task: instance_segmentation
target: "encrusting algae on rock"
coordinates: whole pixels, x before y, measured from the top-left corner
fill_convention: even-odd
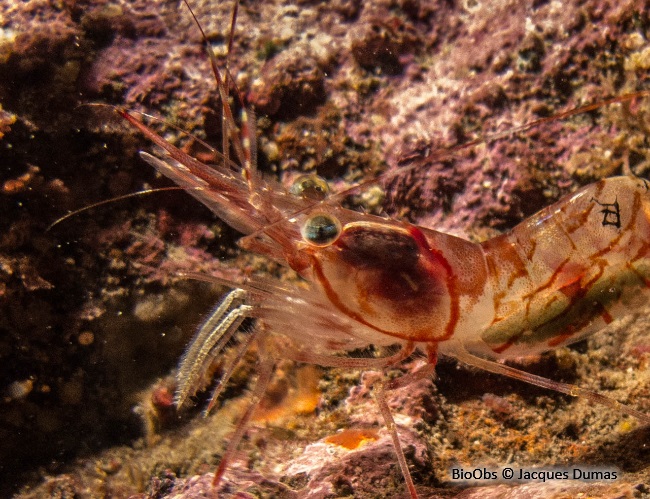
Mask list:
[[[648,78],[634,62],[647,46],[648,14],[635,2],[531,5],[511,2],[460,4],[413,2],[338,3],[294,6],[275,3],[239,7],[237,43],[229,62],[240,89],[252,88],[250,100],[281,103],[259,119],[261,167],[288,176],[292,171],[314,168],[338,189],[377,173],[380,157],[390,169],[406,163],[421,166],[388,183],[386,210],[424,224],[481,240],[491,237],[580,185],[617,172],[627,163],[638,175],[648,174],[642,101],[631,106],[612,106],[566,120],[553,121],[518,137],[461,151],[440,163],[428,164],[428,152],[501,130],[581,104],[644,88]],[[170,201],[137,201],[138,215],[116,207],[104,216],[107,227],[90,253],[107,254],[108,269],[91,301],[66,302],[69,327],[95,335],[91,346],[75,341],[63,378],[75,386],[84,386],[81,397],[94,397],[112,409],[113,417],[129,413],[134,397],[118,404],[111,389],[94,389],[110,370],[136,358],[127,371],[111,375],[122,393],[133,393],[169,371],[210,298],[199,305],[194,284],[174,284],[175,271],[196,271],[233,277],[207,251],[233,256],[225,241],[233,234],[178,195]],[[585,403],[498,377],[466,371],[447,360],[440,360],[435,386],[428,379],[388,396],[419,494],[452,493],[460,486],[445,483],[451,464],[554,464],[608,461],[626,472],[617,484],[590,486],[591,495],[630,491],[647,481],[646,430],[610,431],[621,414],[599,410],[597,415]],[[326,371],[318,414],[266,429],[254,427],[226,479],[227,490],[243,489],[256,494],[287,493],[287,489],[360,497],[404,492],[391,445],[369,391],[370,380],[336,369]],[[97,16],[92,5],[70,8],[71,25],[87,29],[82,38],[96,43],[92,63],[84,65],[75,84],[100,100],[174,118],[188,130],[204,129],[212,143],[219,143],[218,103],[191,19],[177,5],[136,2],[115,16]],[[163,431],[160,447],[140,451],[127,448],[103,454],[91,480],[83,469],[50,480],[44,487],[77,491],[89,484],[125,494],[148,488],[150,495],[183,490],[188,498],[210,479],[185,477],[211,470],[229,432],[223,423],[228,412],[177,430]],[[533,360],[524,370],[599,390],[647,412],[647,354],[631,355],[648,343],[644,319],[575,347]],[[36,164],[47,181],[61,177],[65,187],[54,201],[60,212],[121,193],[155,182],[135,158],[135,150],[149,148],[120,124],[104,132],[90,121],[78,124],[97,146],[80,161],[87,176],[97,177],[83,196],[72,172],[37,155]],[[343,429],[377,430],[379,437],[306,474],[285,475],[307,444],[323,442],[322,453],[334,447],[326,441]],[[198,3],[192,6],[214,44],[222,42],[229,6]],[[43,400],[71,402],[40,370],[26,402],[37,407]],[[3,92],[3,107],[18,116],[17,125],[2,139],[18,146],[21,136],[13,134],[35,115],[34,109]],[[97,225],[82,214],[81,219],[44,236],[66,243],[97,231]],[[281,62],[302,94],[282,91],[284,83],[273,77]],[[505,414],[480,400],[485,392],[505,399],[515,410]],[[242,254],[228,266],[279,270]],[[164,315],[144,314],[137,321],[128,317],[143,300]],[[161,355],[159,367],[142,368],[154,347]],[[97,268],[81,248],[73,257],[87,269]],[[12,380],[26,379],[18,358],[11,364]],[[236,387],[244,386],[255,365],[236,375]],[[59,291],[64,288],[56,271],[43,276]],[[308,54],[310,59],[294,69],[295,54]],[[396,53],[388,67],[377,54]],[[103,166],[108,159],[124,167],[117,171]],[[110,346],[90,354],[82,349],[104,344]],[[234,421],[237,402],[224,405]],[[207,16],[208,9],[223,16],[217,21]],[[352,470],[371,469],[364,478]],[[285,157],[284,147],[300,152]],[[5,246],[3,252],[16,251],[20,246]],[[97,171],[111,172],[103,182]],[[152,328],[143,334],[142,319]],[[13,417],[24,408],[12,405]],[[55,386],[51,396],[41,388]],[[37,317],[46,326],[50,317]]]

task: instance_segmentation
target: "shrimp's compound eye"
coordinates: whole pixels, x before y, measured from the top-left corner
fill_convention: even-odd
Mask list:
[[[329,245],[335,241],[340,235],[342,228],[338,219],[328,214],[317,214],[312,216],[303,224],[301,231],[303,239],[312,245],[320,247],[324,247]]]
[[[321,200],[325,198],[329,192],[329,187],[326,180],[319,176],[314,174],[305,174],[307,175],[302,175],[295,180],[290,188],[290,193],[297,196],[314,200]]]

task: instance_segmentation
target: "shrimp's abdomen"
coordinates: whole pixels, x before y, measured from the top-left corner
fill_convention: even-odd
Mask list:
[[[480,334],[484,352],[497,357],[510,357],[540,352],[579,340],[609,324],[638,305],[637,301],[645,299],[650,281],[650,196],[647,183],[641,179],[628,176],[607,179],[585,187],[572,196],[546,208],[505,234],[482,244],[488,264],[490,280],[492,285],[495,315],[491,323]]]

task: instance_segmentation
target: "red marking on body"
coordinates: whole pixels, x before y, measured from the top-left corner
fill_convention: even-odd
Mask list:
[[[523,296],[524,299],[529,299],[546,290],[551,289],[555,284],[555,289],[562,292],[570,298],[578,294],[580,290],[580,283],[586,271],[584,266],[579,265],[568,258],[561,262],[546,283],[539,286],[529,293]]]
[[[502,353],[514,345],[516,341],[519,337],[521,334],[517,335],[509,340],[509,341],[498,347],[491,347],[491,348],[495,353],[500,354]]]
[[[388,227],[361,227],[353,226],[346,229],[331,247],[314,252],[311,256],[314,275],[320,282],[330,302],[352,319],[381,333],[402,339],[422,342],[443,341],[452,337],[460,317],[459,294],[457,287],[457,280],[452,267],[439,249],[431,246],[423,232],[414,227],[407,227],[402,231],[395,231]],[[330,268],[337,275],[346,282],[330,282]],[[403,318],[409,320],[402,330],[399,325]],[[337,292],[341,285],[352,286],[345,291]]]
[[[559,288],[559,291],[563,293],[566,297],[572,300],[577,297],[582,293],[584,293],[581,283],[584,274],[580,274],[575,276],[573,280],[569,281]]]
[[[418,342],[428,342],[432,341],[429,331],[424,330],[420,331],[415,334],[401,334],[384,330],[370,323],[359,314],[353,311],[342,302],[337,295],[324,274],[321,263],[317,258],[313,258],[312,265],[316,277],[321,284],[330,302],[350,318],[380,333],[406,340]]]
[[[609,312],[604,308],[600,314],[601,317],[606,324],[610,324],[613,320],[613,318]]]
[[[421,248],[425,250],[422,254],[426,256],[430,262],[432,267],[436,264],[441,265],[446,271],[448,276],[447,283],[447,287],[451,302],[450,304],[449,319],[444,337],[436,339],[439,341],[443,341],[452,337],[459,319],[460,314],[459,307],[459,294],[456,288],[456,276],[452,268],[439,250],[431,248],[423,232],[414,226],[409,226],[408,231]]]
[[[512,266],[513,270],[508,277],[507,287],[511,287],[518,278],[528,277],[529,275],[526,265],[519,254],[513,243],[508,241],[510,234],[504,234],[488,240],[481,244],[485,253],[488,266],[490,273],[498,279],[505,273],[505,270]]]
[[[491,323],[491,325],[494,325],[504,320],[504,317],[494,317]]]
[[[562,344],[570,338],[575,335],[575,334],[579,330],[573,327],[568,327],[569,331],[561,334],[551,339],[547,343],[549,347],[554,348]]]

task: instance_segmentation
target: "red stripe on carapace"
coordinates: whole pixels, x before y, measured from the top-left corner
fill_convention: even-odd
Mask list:
[[[453,269],[449,263],[439,250],[431,248],[423,232],[414,226],[409,226],[407,230],[420,247],[426,251],[421,254],[426,255],[430,262],[434,264],[437,263],[445,268],[449,277],[447,284],[450,300],[450,311],[449,320],[446,326],[446,331],[444,337],[435,339],[438,341],[443,341],[452,337],[460,317],[459,300],[460,299],[456,284],[456,276]]]
[[[380,333],[405,340],[417,342],[432,342],[431,336],[425,333],[418,336],[408,335],[402,335],[397,333],[384,330],[370,323],[358,314],[346,307],[332,288],[325,276],[320,261],[316,258],[312,258],[312,267],[317,278],[321,284],[329,300],[333,304],[342,312],[352,319]]]

